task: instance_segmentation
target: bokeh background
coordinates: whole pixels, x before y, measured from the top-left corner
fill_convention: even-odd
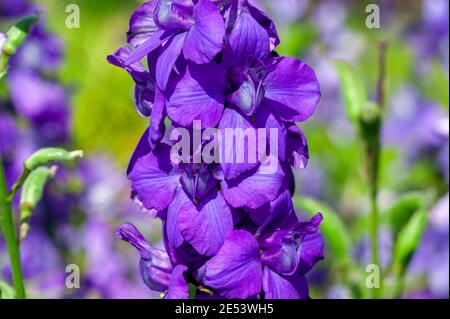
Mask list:
[[[380,41],[387,41],[387,109],[382,133],[383,145],[379,202],[381,209],[380,251],[383,271],[388,276],[391,267],[395,224],[389,217],[400,199],[413,206],[418,200],[427,208],[428,226],[407,270],[402,298],[448,298],[449,248],[448,160],[449,132],[449,3],[445,0],[378,1],[342,0],[254,0],[275,19],[282,43],[277,51],[282,55],[297,56],[316,70],[322,92],[322,100],[312,120],[302,126],[309,140],[311,158],[307,168],[296,172],[297,185],[295,201],[301,213],[301,198],[313,198],[336,219],[348,245],[346,254],[351,260],[349,269],[343,271],[340,259],[331,252],[327,243],[326,257],[309,276],[312,298],[365,298],[365,293],[355,287],[364,282],[364,269],[370,262],[368,230],[369,200],[361,143],[344,110],[335,61],[345,60],[354,66],[371,96],[375,96],[378,71],[378,46]],[[106,56],[124,43],[129,17],[142,1],[104,0],[64,0],[16,1],[0,0],[0,31],[6,31],[9,25],[26,13],[40,12],[40,24],[13,62],[7,81],[0,85],[0,142],[11,181],[19,174],[21,161],[37,147],[55,145],[84,150],[87,156],[75,166],[59,170],[57,176],[47,187],[44,200],[33,216],[30,235],[22,245],[22,258],[31,296],[41,298],[159,298],[139,278],[137,253],[115,237],[114,229],[124,221],[133,221],[153,244],[160,245],[160,224],[140,211],[129,198],[129,184],[125,175],[127,162],[147,123],[133,108],[133,82],[124,71],[107,64]],[[69,289],[64,285],[68,264],[77,264],[81,270],[81,289]],[[374,2],[380,7],[381,27],[373,30],[366,27],[366,5]],[[80,7],[80,28],[66,28],[66,7],[71,3]],[[9,283],[10,277],[4,244],[0,240],[0,281]]]

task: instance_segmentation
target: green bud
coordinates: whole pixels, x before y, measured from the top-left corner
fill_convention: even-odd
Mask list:
[[[32,211],[36,206],[42,197],[44,188],[48,180],[55,175],[56,171],[56,165],[51,167],[39,167],[31,172],[27,178],[24,184],[22,189],[20,202],[21,214],[21,221],[28,221]]]
[[[20,20],[7,31],[7,39],[2,48],[2,52],[5,56],[9,56],[13,55],[26,39],[33,26],[38,22],[38,16],[28,16]]]
[[[366,144],[371,146],[376,144],[379,137],[381,126],[381,113],[380,109],[376,103],[370,101],[366,101],[360,111],[359,118],[359,122],[360,134],[362,138]]]
[[[38,167],[47,165],[54,162],[61,161],[71,161],[75,159],[83,157],[83,151],[79,150],[74,151],[70,152],[60,148],[44,148],[37,151],[33,154],[25,161],[24,165],[26,170],[31,171]]]

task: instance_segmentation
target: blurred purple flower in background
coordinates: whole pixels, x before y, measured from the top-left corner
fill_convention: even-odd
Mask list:
[[[147,298],[153,296],[130,270],[135,268],[132,259],[124,258],[129,252],[121,249],[115,239],[114,230],[116,226],[114,219],[124,212],[137,211],[129,202],[129,194],[119,191],[126,188],[126,179],[120,175],[112,160],[105,156],[92,155],[85,160],[79,169],[60,169],[56,177],[46,188],[43,200],[32,217],[29,237],[22,244],[21,255],[24,272],[30,292],[44,298],[83,297],[123,298]],[[70,131],[71,112],[69,104],[70,96],[66,87],[59,82],[56,74],[63,58],[63,45],[60,39],[47,31],[41,14],[39,25],[30,33],[25,43],[11,59],[7,82],[11,99],[0,99],[0,146],[3,157],[9,186],[18,178],[22,171],[24,160],[33,152],[42,146],[69,145],[73,142]],[[34,12],[36,8],[27,1],[12,1],[0,0],[0,17],[11,19]],[[71,291],[65,288],[66,264],[83,265],[81,289]],[[4,242],[0,240],[0,270],[6,278],[10,279],[9,266],[4,263],[6,251]]]

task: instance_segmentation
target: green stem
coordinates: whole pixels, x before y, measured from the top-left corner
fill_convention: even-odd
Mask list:
[[[370,182],[370,202],[371,206],[370,221],[371,251],[371,263],[380,267],[379,256],[379,214],[378,203],[377,199],[378,193],[379,158],[380,148],[379,137],[375,143],[375,145],[369,146],[366,151],[367,156]],[[381,290],[381,284],[384,280],[380,279],[380,289],[374,288],[373,295],[375,298],[379,298],[379,293]],[[382,275],[381,269],[379,274]]]
[[[382,114],[385,109],[385,89],[386,67],[386,55],[387,43],[382,41],[379,45],[379,72],[377,90],[377,103],[380,111],[379,116],[375,122],[371,126],[371,133],[366,141],[366,156],[369,179],[371,212],[370,215],[370,225],[371,247],[372,264],[377,265],[380,269],[380,276],[383,276],[379,260],[379,210],[378,205],[379,175],[380,166],[381,142]],[[383,279],[380,277],[380,288],[373,291],[373,297],[377,298],[381,297]]]
[[[13,280],[13,284],[16,292],[16,299],[25,299],[26,297],[21,265],[20,260],[19,244],[17,238],[13,218],[12,208],[11,206],[12,202],[9,198],[4,171],[2,156],[0,151],[0,201],[1,217],[0,219],[2,228],[6,242],[9,256]]]

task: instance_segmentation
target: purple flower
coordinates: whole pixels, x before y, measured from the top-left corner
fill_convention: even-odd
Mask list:
[[[270,215],[266,221],[259,229],[257,233],[253,234],[245,230],[233,230],[227,237],[222,247],[216,255],[205,264],[205,284],[215,290],[222,296],[228,298],[247,298],[257,296],[263,291],[267,299],[286,298],[308,298],[308,290],[305,275],[317,261],[323,258],[323,242],[318,229],[322,219],[321,213],[315,216],[308,222],[298,222],[292,207],[292,203],[289,193],[284,193],[269,207]]]
[[[286,184],[285,174],[280,164],[275,174],[266,174],[267,168],[260,166],[249,172],[237,180],[217,179],[220,169],[213,165],[201,164],[172,164],[170,157],[170,145],[161,143],[151,152],[148,143],[148,132],[146,132],[139,143],[132,158],[127,174],[132,182],[132,193],[136,200],[141,203],[145,209],[160,212],[167,210],[166,219],[168,235],[168,239],[173,247],[179,247],[186,239],[199,253],[212,256],[219,250],[227,234],[233,227],[233,210],[240,208],[257,208],[275,199]]]
[[[123,68],[129,72],[135,82],[135,104],[139,113],[144,116],[150,116],[152,110],[155,97],[155,82],[154,75],[147,71],[142,63],[138,61],[130,65],[126,65],[125,62],[130,55],[131,51],[128,47],[124,47],[117,50],[114,54],[107,57],[108,62],[116,66]]]
[[[28,12],[30,8],[29,1],[27,0],[0,0],[0,16],[11,17],[20,15],[24,14]]]
[[[297,59],[281,57],[269,58],[264,62],[257,59],[248,57],[248,61],[242,66],[227,65],[227,61],[219,65],[213,63],[206,65],[189,64],[168,95],[167,112],[170,119],[182,126],[192,125],[193,120],[200,120],[203,128],[213,127],[219,123],[225,106],[228,105],[248,116],[257,116],[258,111],[265,107],[281,121],[289,122],[306,121],[313,113],[320,98],[319,86],[313,70]],[[236,57],[231,55],[229,61],[234,61]],[[203,103],[199,106],[200,100]]]
[[[141,252],[141,264],[146,261],[150,275],[143,274],[148,286],[161,291],[168,291],[167,297],[187,296],[187,278],[215,290],[220,297],[235,298],[257,297],[262,290],[267,298],[307,298],[308,292],[305,275],[322,256],[323,243],[318,228],[322,218],[319,214],[308,223],[299,222],[293,210],[291,196],[295,188],[292,168],[305,168],[309,159],[308,143],[305,136],[295,122],[306,121],[313,114],[320,99],[320,90],[314,70],[298,59],[278,56],[273,50],[280,43],[275,26],[268,16],[245,0],[157,0],[144,3],[131,17],[127,40],[134,50],[124,47],[108,57],[109,62],[126,70],[135,81],[135,104],[140,114],[151,117],[149,126],[141,138],[129,163],[127,174],[131,182],[133,200],[147,213],[162,220],[166,259],[171,265],[156,275],[150,254],[154,250],[130,224],[119,228],[120,237],[134,245]],[[147,60],[148,70],[141,61],[145,56]],[[186,139],[189,143],[189,150],[184,150]],[[205,153],[214,159],[209,161],[204,158]],[[167,126],[166,117],[172,122]],[[175,135],[182,139],[175,142]],[[161,279],[163,284],[155,285]]]
[[[39,24],[33,28],[26,41],[18,50],[11,59],[11,67],[13,68],[18,67],[29,70],[33,70],[37,72],[53,72],[57,71],[61,64],[63,53],[63,44],[60,38],[48,32],[42,25]]]
[[[171,72],[182,50],[185,58],[199,64],[206,63],[212,60],[222,49],[225,32],[225,24],[218,8],[209,0],[192,1],[188,0],[158,0],[144,3],[132,16],[130,22],[130,28],[127,34],[128,42],[137,48],[127,59],[127,65],[133,64],[148,54],[160,47],[162,51],[156,64],[156,78],[160,89],[165,90]]]
[[[165,251],[155,248],[148,243],[134,225],[126,223],[119,227],[116,233],[118,237],[134,246],[138,251],[140,255],[140,271],[144,281],[149,288],[161,292],[167,292],[167,298],[172,299],[188,299],[188,286],[183,274],[188,270],[186,266],[180,265],[172,266],[169,256]]]

